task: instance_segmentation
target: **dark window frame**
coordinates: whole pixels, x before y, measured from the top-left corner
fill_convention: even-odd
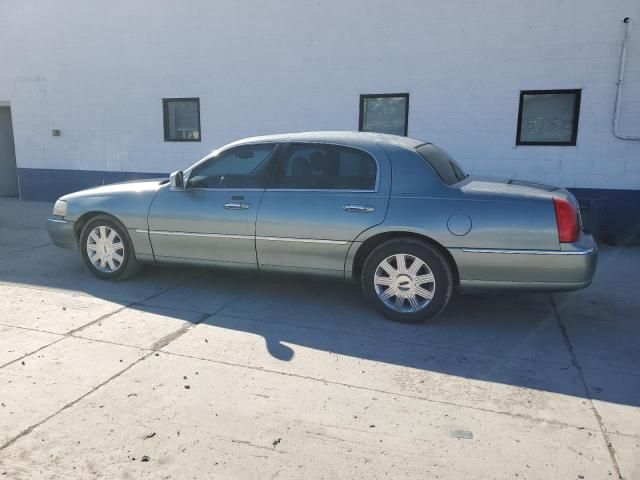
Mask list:
[[[165,142],[201,142],[202,140],[200,112],[200,97],[174,97],[170,98],[162,98],[163,106],[163,117],[164,139]],[[169,103],[173,101],[195,101],[197,107],[198,129],[198,139],[183,139],[171,138],[169,130],[168,107]]]
[[[359,107],[359,131],[363,133],[364,123],[364,115],[365,100],[372,98],[389,98],[400,97],[405,98],[406,104],[405,114],[404,121],[404,132],[403,136],[408,136],[409,103],[409,92],[405,93],[396,93],[374,94],[360,94]]]
[[[520,91],[518,116],[516,138],[516,146],[576,146],[577,140],[578,129],[581,98],[581,89],[554,89],[552,90],[524,90]],[[571,140],[567,141],[550,142],[546,141],[540,142],[525,141],[521,140],[522,121],[524,97],[527,95],[543,95],[545,94],[575,94],[575,99],[573,112],[574,118],[573,127],[571,136]]]

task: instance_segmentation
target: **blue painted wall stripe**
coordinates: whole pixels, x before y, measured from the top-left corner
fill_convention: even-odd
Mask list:
[[[168,173],[125,172],[59,169],[18,168],[18,175],[20,194],[20,198],[24,200],[47,201],[54,201],[59,197],[65,194],[100,185],[132,180],[154,178],[168,178]]]
[[[580,201],[583,197],[589,203],[589,198],[599,197],[603,198],[602,205],[602,211],[594,213],[601,215],[600,237],[613,243],[630,244],[640,244],[640,190],[595,189],[579,188],[568,188]],[[583,219],[589,216],[589,212],[583,212]],[[593,205],[596,210],[597,205]]]

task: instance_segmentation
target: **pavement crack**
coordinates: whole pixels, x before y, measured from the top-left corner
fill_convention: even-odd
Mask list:
[[[585,395],[588,399],[591,408],[598,424],[610,456],[615,471],[618,478],[622,480],[622,476],[616,456],[615,449],[612,444],[602,418],[596,407],[592,397],[581,366],[578,361],[574,346],[569,336],[567,328],[563,321],[553,296],[549,295],[553,312],[565,344],[571,356],[571,362],[578,373],[584,389]]]

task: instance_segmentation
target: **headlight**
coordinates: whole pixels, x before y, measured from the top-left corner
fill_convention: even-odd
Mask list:
[[[61,200],[57,200],[54,205],[53,210],[53,215],[63,217],[67,215],[67,209],[68,205],[66,201]]]

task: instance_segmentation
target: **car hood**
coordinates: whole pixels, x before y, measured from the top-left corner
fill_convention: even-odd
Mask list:
[[[564,188],[527,181],[512,179],[478,176],[470,176],[465,184],[460,187],[461,191],[467,194],[488,195],[493,195],[507,197],[517,197],[550,198],[558,197],[573,201],[573,195]]]
[[[154,179],[129,181],[99,186],[64,195],[61,199],[66,201],[83,198],[92,197],[107,197],[114,196],[142,194],[156,191],[169,181],[165,178],[158,178]]]

